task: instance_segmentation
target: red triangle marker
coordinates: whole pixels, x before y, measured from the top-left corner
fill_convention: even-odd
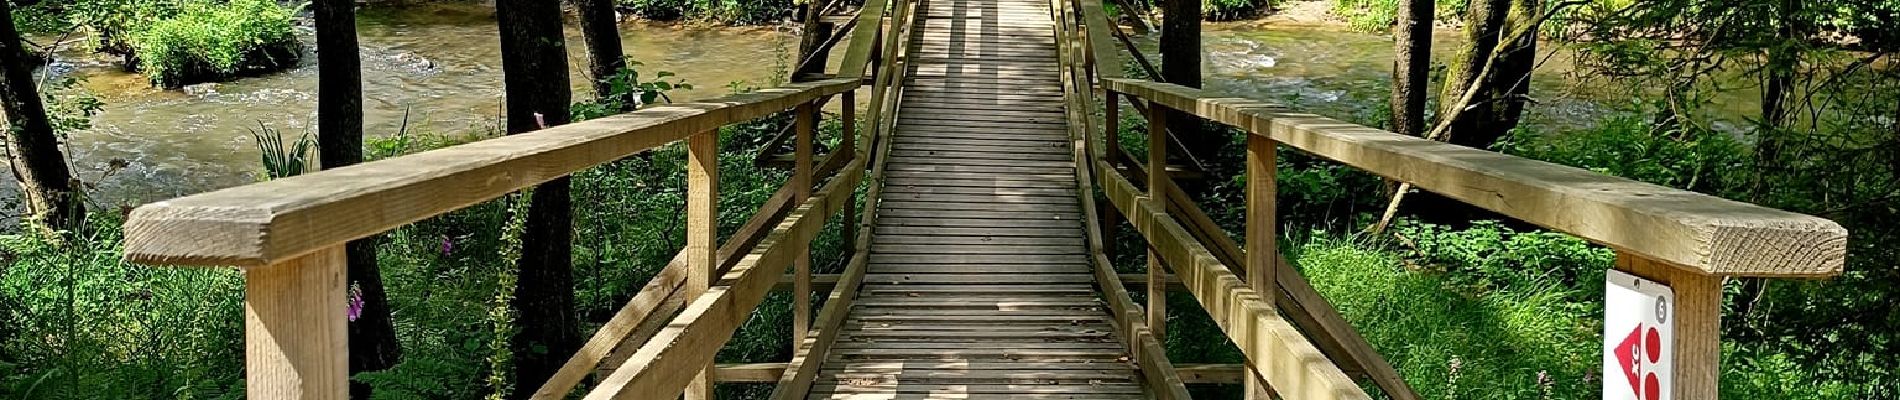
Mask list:
[[[1641,369],[1638,354],[1642,353],[1641,349],[1643,326],[1639,323],[1614,349],[1614,354],[1622,368],[1624,374],[1628,380],[1632,391],[1639,398],[1644,398],[1641,389]]]

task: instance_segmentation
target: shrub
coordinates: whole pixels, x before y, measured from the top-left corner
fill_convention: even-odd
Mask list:
[[[1399,0],[1335,0],[1331,13],[1346,20],[1353,29],[1364,31],[1384,31],[1391,27],[1397,20]],[[1466,5],[1466,0],[1434,0],[1435,4],[1435,18],[1439,21],[1458,21],[1462,19]]]
[[[271,0],[234,0],[220,2],[206,1],[192,2],[180,7],[176,16],[158,20],[131,34],[130,43],[139,68],[156,84],[169,88],[181,87],[188,84],[272,71],[295,65],[301,55],[301,45],[293,30],[292,19],[300,7],[284,7]]]

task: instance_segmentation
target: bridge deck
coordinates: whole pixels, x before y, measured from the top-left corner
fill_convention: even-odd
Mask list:
[[[919,19],[909,55],[911,66],[891,149],[865,283],[840,331],[837,344],[813,386],[811,398],[1102,399],[1144,399],[1133,368],[1095,291],[1083,239],[1070,144],[1067,134],[1049,4],[1042,0],[928,0],[919,6]]]

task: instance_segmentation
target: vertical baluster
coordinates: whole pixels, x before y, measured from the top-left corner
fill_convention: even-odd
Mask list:
[[[341,400],[347,398],[348,362],[345,277],[347,260],[341,244],[287,261],[245,271],[247,397],[254,399]]]
[[[841,155],[847,155],[856,160],[865,160],[864,154],[859,151],[856,129],[855,100],[855,91],[841,93],[841,127],[840,144],[831,157],[837,157]],[[844,246],[844,259],[848,260],[855,255],[855,243],[857,242],[858,218],[857,210],[858,206],[854,188],[852,198],[846,202],[841,227]],[[865,146],[869,146],[867,139]]]
[[[1168,203],[1166,187],[1168,178],[1166,169],[1167,165],[1166,108],[1157,103],[1149,101],[1148,116],[1149,127],[1148,136],[1148,165],[1147,188],[1150,205],[1156,207],[1156,211],[1165,213]],[[1166,289],[1167,285],[1165,269],[1159,255],[1151,245],[1148,248],[1148,283],[1147,287],[1148,299],[1148,324],[1156,340],[1164,342],[1166,317]]]
[[[716,252],[718,172],[717,156],[718,144],[718,128],[691,136],[688,140],[686,252],[689,273],[686,280],[685,295],[688,303],[709,290],[717,264]],[[711,378],[710,365],[686,367],[703,369],[688,383],[683,395],[686,400],[713,400],[713,385]]]
[[[1122,151],[1119,141],[1120,118],[1119,113],[1119,93],[1112,90],[1105,90],[1105,127],[1101,140],[1106,152],[1100,159],[1106,163],[1107,169],[1098,169],[1096,173],[1098,178],[1110,174],[1119,174],[1116,160]],[[1117,231],[1121,222],[1121,211],[1110,202],[1103,201],[1104,207],[1100,207],[1101,219],[1102,250],[1105,256],[1112,260],[1115,254]]]
[[[1267,137],[1249,132],[1247,136],[1246,189],[1245,273],[1248,286],[1255,291],[1264,303],[1270,307],[1275,305],[1279,295],[1276,275],[1277,265],[1280,255],[1277,250],[1276,172],[1277,160],[1277,142]],[[1270,388],[1249,365],[1248,376],[1244,378],[1246,398],[1250,400],[1271,400]]]
[[[790,182],[794,190],[791,202],[794,208],[805,203],[812,193],[812,144],[817,122],[816,108],[814,102],[807,102],[796,106],[795,141],[795,155],[793,173]],[[810,294],[810,283],[811,277],[809,243],[801,249],[793,267],[793,304],[794,318],[792,332],[792,343],[797,346],[803,343],[809,329],[811,313]]]

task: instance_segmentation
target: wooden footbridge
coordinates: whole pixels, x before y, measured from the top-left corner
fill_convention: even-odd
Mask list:
[[[1847,233],[1833,222],[1511,156],[1398,135],[1246,99],[1121,77],[1122,63],[1107,17],[1093,0],[868,0],[854,22],[841,68],[831,78],[697,102],[672,105],[322,172],[149,204],[134,210],[127,224],[126,257],[142,264],[236,266],[245,270],[248,396],[261,399],[337,399],[346,397],[345,242],[489,200],[600,164],[683,140],[689,153],[686,247],[545,383],[535,399],[562,399],[583,392],[584,399],[710,399],[715,382],[776,382],[772,399],[1186,399],[1188,383],[1244,384],[1249,398],[1324,399],[1419,398],[1393,368],[1279,255],[1274,214],[1276,149],[1290,147],[1613,248],[1621,270],[1670,285],[1676,293],[1674,399],[1716,399],[1722,283],[1725,277],[1819,277],[1841,272]],[[1165,143],[1170,109],[1247,131],[1246,229],[1237,236],[1219,229],[1164,173],[1169,145],[1150,145],[1147,154],[1126,153],[1113,135],[1124,111],[1141,112],[1150,124],[1149,143]],[[723,244],[715,240],[717,131],[722,126],[784,112],[798,115],[794,174],[742,229]],[[779,364],[714,365],[713,356],[772,290],[794,291],[794,358]],[[1235,365],[1175,365],[1163,350],[1165,292],[1191,293],[1246,359]],[[856,250],[841,275],[814,277],[808,266],[808,244],[831,215],[863,211],[846,231]],[[1148,242],[1147,275],[1117,275],[1105,256],[1104,237],[1129,226]],[[845,135],[821,161],[812,149],[818,108],[839,98]],[[1129,295],[1130,286],[1147,291],[1145,307]],[[813,311],[814,292],[827,299]]]

